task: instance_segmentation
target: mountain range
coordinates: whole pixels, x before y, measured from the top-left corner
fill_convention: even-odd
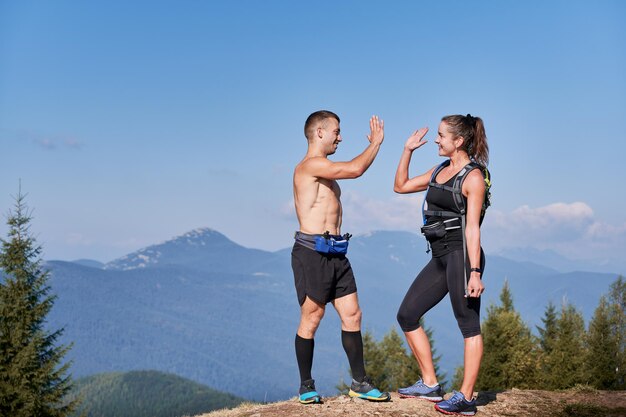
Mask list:
[[[213,229],[198,229],[162,243],[150,246],[105,264],[87,260],[71,262],[49,261],[45,264],[51,272],[50,284],[57,299],[49,317],[50,329],[65,328],[61,343],[75,343],[67,358],[73,361],[71,370],[75,378],[105,372],[150,369],[173,373],[242,397],[259,401],[286,399],[295,395],[299,381],[293,346],[299,315],[290,263],[290,248],[274,252],[245,248]],[[357,280],[364,327],[380,338],[394,326],[399,332],[395,319],[398,306],[414,277],[429,258],[423,237],[407,232],[379,231],[351,238],[349,257]],[[488,255],[484,276],[483,319],[489,303],[496,303],[504,281],[508,280],[517,310],[532,328],[539,324],[547,303],[551,301],[558,306],[565,300],[574,304],[587,320],[618,274],[595,272],[563,272],[528,261],[519,262],[497,255]],[[333,394],[339,381],[348,378],[348,364],[341,346],[340,323],[330,304],[317,334],[313,373],[322,395]],[[462,363],[462,339],[447,298],[425,316],[426,325],[433,330],[436,351],[443,356],[439,367],[451,377],[455,368]]]

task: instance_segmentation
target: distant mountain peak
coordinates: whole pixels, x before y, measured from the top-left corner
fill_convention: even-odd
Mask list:
[[[222,248],[226,247],[237,246],[237,244],[233,242],[224,235],[213,229],[206,227],[194,229],[179,236],[174,237],[161,243],[146,247],[117,259],[110,262],[105,265],[103,269],[129,270],[154,266],[162,262],[164,258],[171,258],[173,253],[192,253],[200,251],[210,251],[215,248]]]
[[[203,246],[207,244],[207,239],[213,240],[218,239],[227,241],[231,242],[226,236],[213,229],[206,227],[202,228],[197,228],[190,231],[180,236],[173,238],[163,243],[173,242],[177,242],[186,243],[192,245],[201,245]]]

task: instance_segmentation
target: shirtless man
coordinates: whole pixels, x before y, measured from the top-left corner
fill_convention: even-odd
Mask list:
[[[373,401],[389,401],[390,395],[375,388],[365,373],[363,357],[363,346],[361,332],[361,312],[358,302],[356,284],[349,261],[346,257],[348,234],[341,236],[342,210],[340,199],[340,188],[336,180],[360,177],[373,162],[384,139],[384,123],[375,115],[370,120],[369,146],[358,156],[347,162],[332,162],[326,157],[335,153],[341,140],[339,116],[329,111],[319,111],[310,115],[306,121],[304,130],[308,143],[308,151],[304,158],[296,167],[294,173],[294,199],[300,230],[296,233],[292,256],[292,265],[297,295],[301,310],[301,317],[295,340],[295,349],[301,380],[299,399],[302,404],[320,403],[322,397],[317,393],[311,374],[315,333],[325,312],[326,303],[331,302],[340,316],[342,331],[342,343],[350,364],[353,380],[348,395]]]

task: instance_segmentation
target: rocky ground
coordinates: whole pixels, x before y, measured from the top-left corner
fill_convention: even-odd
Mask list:
[[[588,389],[575,389],[557,392],[533,390],[520,390],[515,389],[501,392],[480,392],[477,399],[478,411],[477,416],[482,417],[509,416],[542,417],[626,417],[626,391],[599,391]],[[444,415],[434,410],[433,403],[424,400],[399,398],[394,392],[391,401],[386,403],[373,403],[344,396],[326,398],[323,404],[301,406],[295,398],[289,401],[266,404],[245,404],[235,409],[215,411],[198,417],[274,417],[297,416],[334,417],[347,416],[390,417],[440,417]]]

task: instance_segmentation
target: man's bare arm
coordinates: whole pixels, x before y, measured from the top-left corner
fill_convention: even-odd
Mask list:
[[[344,162],[334,162],[322,157],[318,157],[307,160],[303,167],[309,174],[316,177],[334,180],[358,178],[368,169],[373,162],[377,154],[384,139],[384,121],[379,119],[376,115],[370,119],[370,135],[367,137],[370,143],[368,147],[359,155],[350,161]]]

